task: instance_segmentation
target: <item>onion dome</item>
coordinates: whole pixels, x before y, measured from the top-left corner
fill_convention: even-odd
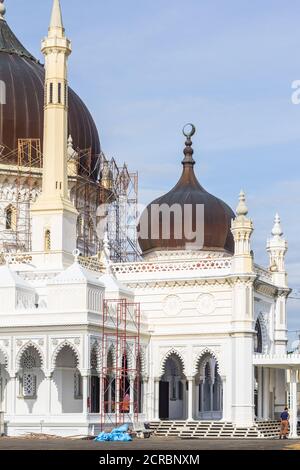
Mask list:
[[[231,220],[236,216],[229,206],[221,200],[207,192],[199,183],[194,171],[195,162],[193,156],[192,142],[191,138],[195,132],[195,127],[189,123],[183,130],[186,140],[186,146],[184,150],[183,169],[182,174],[178,182],[172,190],[152,202],[142,214],[138,228],[139,244],[144,255],[157,250],[181,250],[190,249],[222,252],[230,254],[234,253],[234,242],[231,230]]]
[[[2,0],[0,0],[0,116],[0,154],[2,163],[13,164],[17,162],[16,150],[18,146],[18,139],[40,139],[42,147],[43,141],[44,80],[45,76],[44,67],[23,46],[11,30],[4,18],[5,10]],[[101,151],[98,131],[91,115],[84,103],[74,91],[69,88],[69,126],[68,133],[72,136],[74,149],[86,150],[90,149],[91,157],[91,172],[93,180],[97,178],[97,157]],[[85,161],[90,161],[87,156]]]

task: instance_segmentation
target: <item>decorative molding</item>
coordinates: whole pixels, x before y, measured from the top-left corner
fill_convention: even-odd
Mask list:
[[[216,309],[216,303],[214,295],[210,293],[201,293],[198,297],[196,303],[197,301],[197,309],[200,315],[208,315],[213,313]]]
[[[197,272],[198,274],[202,271],[206,272],[213,270],[230,272],[232,261],[231,257],[224,258],[206,259],[200,259],[196,261],[166,262],[148,262],[122,263],[112,265],[112,269],[115,275],[139,274],[144,273],[172,272],[175,273],[182,271]]]
[[[232,287],[232,283],[230,278],[223,278],[211,278],[213,279],[204,278],[176,280],[171,280],[139,281],[127,281],[124,279],[121,281],[130,289],[173,289],[189,287],[219,287],[223,286]]]
[[[178,295],[171,294],[166,297],[165,298],[163,302],[163,309],[166,315],[169,316],[178,316],[181,312],[183,307],[183,303],[181,299]]]

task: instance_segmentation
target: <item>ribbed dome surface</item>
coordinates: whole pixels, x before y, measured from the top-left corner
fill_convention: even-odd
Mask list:
[[[4,146],[2,153],[2,159],[16,149],[18,139],[39,138],[43,144],[43,118],[44,96],[44,68],[22,45],[15,36],[5,21],[0,19],[0,79],[6,84],[6,104],[0,106],[0,145]],[[85,149],[91,148],[92,158],[92,170],[95,170],[96,162],[96,157],[100,152],[100,144],[98,132],[92,117],[86,106],[74,91],[69,88],[69,132],[72,136],[74,148]],[[14,155],[4,163],[15,163]]]
[[[232,234],[230,229],[231,225],[231,219],[235,218],[234,213],[228,205],[221,200],[207,192],[199,183],[194,172],[194,161],[192,158],[193,151],[191,147],[191,140],[188,140],[183,163],[183,169],[182,174],[178,182],[172,190],[150,203],[141,217],[138,229],[142,236],[139,237],[139,243],[143,253],[146,254],[153,251],[162,250],[183,250],[188,247],[191,248],[193,244],[192,240],[185,235],[190,233],[190,227],[196,232],[199,221],[196,210],[197,205],[204,205],[204,219],[201,224],[204,230],[204,241],[202,250],[216,251],[234,253],[234,243]],[[170,237],[166,238],[163,234],[167,220],[163,221],[162,217],[156,215],[157,211],[154,206],[164,207],[164,205],[170,208],[175,205],[179,205],[181,208],[182,217],[179,224],[175,222],[173,217],[170,218]],[[186,208],[188,204],[192,208],[190,217],[184,216]],[[176,230],[181,223],[183,229],[179,238]],[[148,237],[143,236],[148,232]],[[153,234],[159,235],[154,237]]]

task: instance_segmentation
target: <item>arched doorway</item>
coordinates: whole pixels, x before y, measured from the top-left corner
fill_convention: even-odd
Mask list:
[[[171,354],[166,361],[164,365],[164,371],[159,384],[159,418],[163,420],[176,420],[186,419],[187,413],[186,414],[187,392],[186,377],[185,377],[181,360],[176,354]]]
[[[198,417],[202,420],[218,420],[222,419],[223,411],[223,391],[222,380],[218,371],[218,364],[215,358],[210,354],[206,354],[199,360],[198,371],[196,377],[196,383],[198,386]]]
[[[55,365],[55,369],[53,373],[53,381],[56,386],[55,389],[55,395],[52,400],[52,408],[53,412],[62,413],[82,413],[83,409],[83,396],[82,377],[78,368],[79,363],[78,358],[71,346],[65,344],[59,352],[56,358]]]

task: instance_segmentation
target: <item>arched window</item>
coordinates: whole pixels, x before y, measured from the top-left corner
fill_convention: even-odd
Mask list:
[[[17,220],[17,212],[15,207],[11,205],[9,206],[8,206],[5,212],[6,224],[6,229],[9,230],[16,230]]]
[[[254,339],[254,352],[258,353],[262,353],[262,334],[260,322],[258,319],[255,326],[255,331],[256,333]]]
[[[66,107],[68,104],[68,88],[67,84],[65,84],[64,91],[64,103]]]
[[[61,97],[62,99],[62,88],[61,83],[58,83],[58,102],[60,105],[62,101]]]
[[[47,253],[48,252],[51,250],[51,232],[48,228],[45,232],[44,239],[44,249]]]
[[[50,83],[49,96],[49,103],[52,104],[53,102],[53,83]]]

